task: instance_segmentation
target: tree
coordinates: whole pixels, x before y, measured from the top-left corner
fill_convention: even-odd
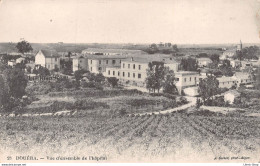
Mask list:
[[[21,98],[25,93],[25,89],[28,81],[26,76],[23,71],[17,68],[10,68],[12,69],[7,69],[3,72],[4,78],[5,78],[7,83],[9,87],[9,93],[11,97],[17,98]]]
[[[175,43],[173,46],[172,44],[173,52],[175,52],[175,53],[179,51],[177,45]]]
[[[9,88],[6,82],[2,76],[0,74],[0,112],[2,112],[7,107],[10,96],[9,98]]]
[[[83,70],[78,70],[74,72],[74,74],[76,81],[80,81],[83,77],[83,72],[84,74]]]
[[[200,80],[199,85],[199,93],[204,103],[207,101],[219,92],[219,83],[215,76],[209,75],[208,74],[207,78],[206,78],[202,80]]]
[[[107,80],[108,82],[113,88],[118,85],[118,81],[120,80],[115,77],[108,77]]]
[[[30,44],[30,43],[24,40],[23,40],[19,42],[18,42],[16,46],[16,48],[19,50],[17,51],[23,54],[27,52],[33,51],[33,49]]]
[[[224,62],[223,63],[220,69],[223,75],[226,76],[233,76],[232,66],[230,65],[230,61],[226,59],[222,61]]]
[[[155,90],[158,90],[158,94],[159,92],[159,91],[163,85],[163,82],[165,74],[164,67],[164,63],[162,62],[152,61],[154,62],[150,62],[148,65],[146,82],[146,88],[150,91],[152,90],[155,94]]]
[[[198,61],[197,63],[196,59],[192,58],[188,57],[190,58],[182,58],[181,61],[180,65],[182,70],[187,71],[197,71],[198,67]]]
[[[174,72],[173,70],[169,70],[169,68],[165,68],[165,75],[163,85],[163,89],[164,93],[176,94],[178,92],[176,87],[175,84],[175,77]]]
[[[36,73],[40,76],[45,76],[43,77],[48,76],[50,75],[50,71],[46,68],[41,66],[42,67],[38,67],[40,68],[36,71],[39,71]]]
[[[210,60],[211,59],[213,63],[219,63],[219,54],[214,54],[210,56]]]
[[[71,60],[67,61],[66,61],[62,59],[61,59],[60,63],[61,67],[61,73],[68,75],[70,75],[72,72],[72,61]]]
[[[259,90],[260,90],[260,68],[258,68],[256,74],[255,78],[256,76],[256,79],[255,88]]]
[[[5,69],[9,68],[7,65],[1,62],[0,63],[0,75]]]
[[[102,73],[99,73],[95,75],[94,80],[95,82],[100,83],[104,82],[105,80],[105,78]]]

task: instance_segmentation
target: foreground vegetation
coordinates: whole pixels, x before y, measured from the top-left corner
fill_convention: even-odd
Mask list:
[[[64,156],[75,156],[90,155],[107,156],[109,161],[154,161],[158,159],[166,159],[163,161],[204,161],[219,162],[214,160],[215,157],[231,157],[239,156],[250,157],[250,160],[237,160],[232,162],[246,162],[251,161],[256,163],[259,159],[260,133],[259,122],[259,118],[251,117],[240,117],[226,116],[219,114],[202,112],[188,113],[184,111],[179,111],[168,115],[132,116],[105,116],[95,113],[90,113],[83,116],[59,117],[1,117],[0,124],[0,150],[5,152],[6,155],[23,154],[25,151],[27,155],[39,155],[43,156],[48,155],[56,156],[61,154]]]

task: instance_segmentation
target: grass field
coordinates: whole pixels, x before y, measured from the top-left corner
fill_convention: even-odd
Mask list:
[[[24,154],[26,151],[26,155],[56,156],[60,155],[65,156],[77,156],[89,155],[106,156],[108,161],[145,161],[149,162],[161,160],[175,162],[180,161],[193,162],[198,161],[221,162],[259,162],[260,146],[260,119],[253,117],[234,117],[214,114],[203,116],[198,114],[176,113],[177,112],[167,115],[156,115],[135,117],[127,116],[120,117],[98,116],[94,113],[79,117],[0,117],[0,153],[5,155]],[[234,161],[214,160],[215,157],[249,157],[248,160],[239,159]]]

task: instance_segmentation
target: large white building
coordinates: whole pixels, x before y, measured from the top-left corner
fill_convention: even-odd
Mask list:
[[[122,60],[121,65],[120,67],[114,67],[106,68],[106,73],[105,71],[104,76],[109,77],[115,77],[119,79],[121,83],[130,85],[134,86],[145,87],[145,81],[147,77],[147,70],[149,66],[148,66],[150,62],[157,61],[163,62],[165,67],[166,66],[170,68],[169,69],[174,71],[176,79],[176,86],[179,93],[181,93],[183,89],[190,87],[193,87],[197,85],[197,81],[199,81],[199,74],[198,72],[188,71],[179,71],[179,62],[175,61],[172,57],[168,56],[169,57],[159,57],[161,56],[156,57],[156,55],[151,55],[150,59],[139,58],[135,57]]]
[[[35,57],[35,65],[39,65],[48,69],[49,70],[60,69],[60,58],[57,52],[56,51],[48,50],[39,50]]]

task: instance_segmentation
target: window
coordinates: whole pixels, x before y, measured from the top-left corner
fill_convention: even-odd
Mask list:
[[[108,70],[108,75],[110,75],[110,70]]]
[[[184,78],[184,82],[186,82],[186,78]]]
[[[135,78],[135,73],[133,73],[133,78]]]
[[[128,68],[130,68],[130,64],[128,64]]]
[[[125,63],[123,63],[123,68],[125,68]]]
[[[179,78],[176,78],[176,81],[179,81]]]
[[[138,78],[141,78],[141,74],[138,74]]]
[[[125,72],[123,72],[123,77],[125,77]]]
[[[141,65],[139,65],[139,70],[141,70]]]
[[[91,70],[92,72],[92,68],[91,66]]]
[[[120,72],[118,70],[118,76],[120,76]]]
[[[192,78],[190,76],[190,82]]]
[[[115,64],[117,62],[114,60],[112,60],[112,64]]]
[[[92,65],[92,61],[91,59],[91,63]]]
[[[195,82],[197,78],[195,76],[194,80],[195,78]]]
[[[121,61],[120,59],[120,63],[121,65]]]
[[[100,71],[103,69],[100,67],[97,69]]]
[[[135,64],[133,64],[133,69],[135,69]]]
[[[115,71],[113,71],[113,75],[115,75]]]
[[[106,60],[106,64],[108,64],[108,60]]]
[[[99,60],[99,64],[101,64],[101,60]]]
[[[128,71],[128,77],[130,77],[130,73]]]

